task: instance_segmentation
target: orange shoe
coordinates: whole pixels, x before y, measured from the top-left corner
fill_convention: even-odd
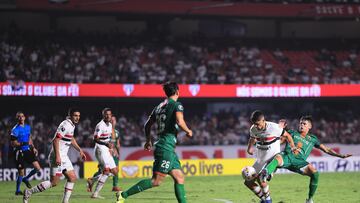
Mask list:
[[[121,188],[117,186],[114,186],[112,189],[112,191],[116,192],[121,191]]]

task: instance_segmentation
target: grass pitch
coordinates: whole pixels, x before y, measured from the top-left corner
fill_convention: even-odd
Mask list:
[[[214,203],[219,202],[248,203],[256,203],[260,201],[243,184],[243,179],[239,176],[219,176],[217,177],[187,177],[185,185],[188,202],[193,203]],[[355,173],[321,173],[319,184],[314,200],[317,203],[360,203],[360,172]],[[308,188],[309,178],[295,174],[275,175],[270,184],[271,195],[274,203],[304,203],[308,192]],[[167,178],[160,187],[151,189],[128,198],[126,202],[131,203],[176,203],[173,186],[173,182],[171,178]],[[115,194],[110,192],[112,181],[110,178],[100,194],[106,198],[102,200],[94,199],[90,199],[90,193],[86,192],[85,185],[85,180],[79,180],[75,185],[74,191],[71,199],[71,203],[88,203],[115,202]],[[57,203],[61,202],[64,180],[58,186],[43,193],[39,193],[32,196],[29,203]],[[15,182],[0,182],[0,203],[17,203],[22,202],[22,197],[14,195]],[[140,179],[121,179],[121,188],[126,189],[136,183]],[[32,181],[33,186],[38,182]],[[25,188],[24,183],[21,188]]]

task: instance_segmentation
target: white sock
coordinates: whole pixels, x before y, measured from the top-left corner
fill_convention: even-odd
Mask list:
[[[74,184],[76,183],[70,182],[67,181],[64,188],[64,194],[63,198],[62,203],[68,203],[74,187]]]
[[[269,185],[268,185],[264,187],[263,190],[264,195],[266,199],[266,200],[270,200],[271,199],[270,194]]]
[[[98,181],[102,174],[100,174],[92,178],[92,182],[95,183],[97,181]]]
[[[42,192],[50,188],[51,188],[51,182],[49,181],[44,181],[42,182],[30,189],[30,191],[33,195],[33,193],[37,193]]]
[[[104,185],[108,177],[108,175],[106,174],[102,174],[99,179],[94,192],[93,195],[93,196],[97,196],[99,192],[100,192]]]
[[[261,199],[263,196],[263,192],[260,187],[261,186],[256,186],[256,187],[252,189],[255,194],[256,195]]]

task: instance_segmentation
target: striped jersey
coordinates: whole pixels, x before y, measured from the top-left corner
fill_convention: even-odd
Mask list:
[[[59,148],[60,156],[67,156],[69,148],[71,144],[71,141],[74,135],[75,126],[71,120],[69,119],[65,119],[67,120],[62,121],[58,127],[54,137],[53,140],[56,138],[60,138],[59,143]],[[52,149],[51,153],[55,150],[53,149]]]
[[[280,149],[280,138],[282,135],[284,131],[284,129],[279,126],[279,124],[267,121],[264,122],[266,122],[266,126],[264,130],[259,130],[253,125],[251,126],[250,131],[250,137],[255,138],[256,142],[256,147],[261,149],[264,148],[268,148],[268,146],[274,144],[279,146],[279,151]]]
[[[96,126],[94,134],[94,138],[98,138],[103,142],[107,143],[111,141],[112,129],[112,125],[109,121],[109,123],[107,123],[103,120],[101,120]],[[97,143],[96,142],[95,147],[98,147],[102,149],[107,149],[108,151],[108,147],[104,146],[106,145],[101,145]]]

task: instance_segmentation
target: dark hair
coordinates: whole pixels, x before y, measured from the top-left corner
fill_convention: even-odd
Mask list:
[[[173,82],[169,81],[163,84],[163,89],[167,97],[169,97],[175,95],[176,91],[180,90],[179,89],[179,88],[176,82]]]
[[[16,119],[19,115],[20,114],[24,114],[25,115],[23,111],[18,111],[16,114]]]
[[[112,111],[111,108],[106,107],[106,109],[105,107],[102,111],[102,115],[106,115],[104,114],[108,111]]]
[[[250,120],[253,124],[258,121],[259,121],[261,117],[265,117],[264,116],[263,112],[259,110],[254,110],[256,111],[252,112],[250,119]]]
[[[68,112],[68,116],[72,116],[75,112],[79,112],[81,111],[77,108],[69,108]]]
[[[312,125],[313,120],[311,115],[305,115],[301,117],[300,120],[302,120],[309,121]]]

